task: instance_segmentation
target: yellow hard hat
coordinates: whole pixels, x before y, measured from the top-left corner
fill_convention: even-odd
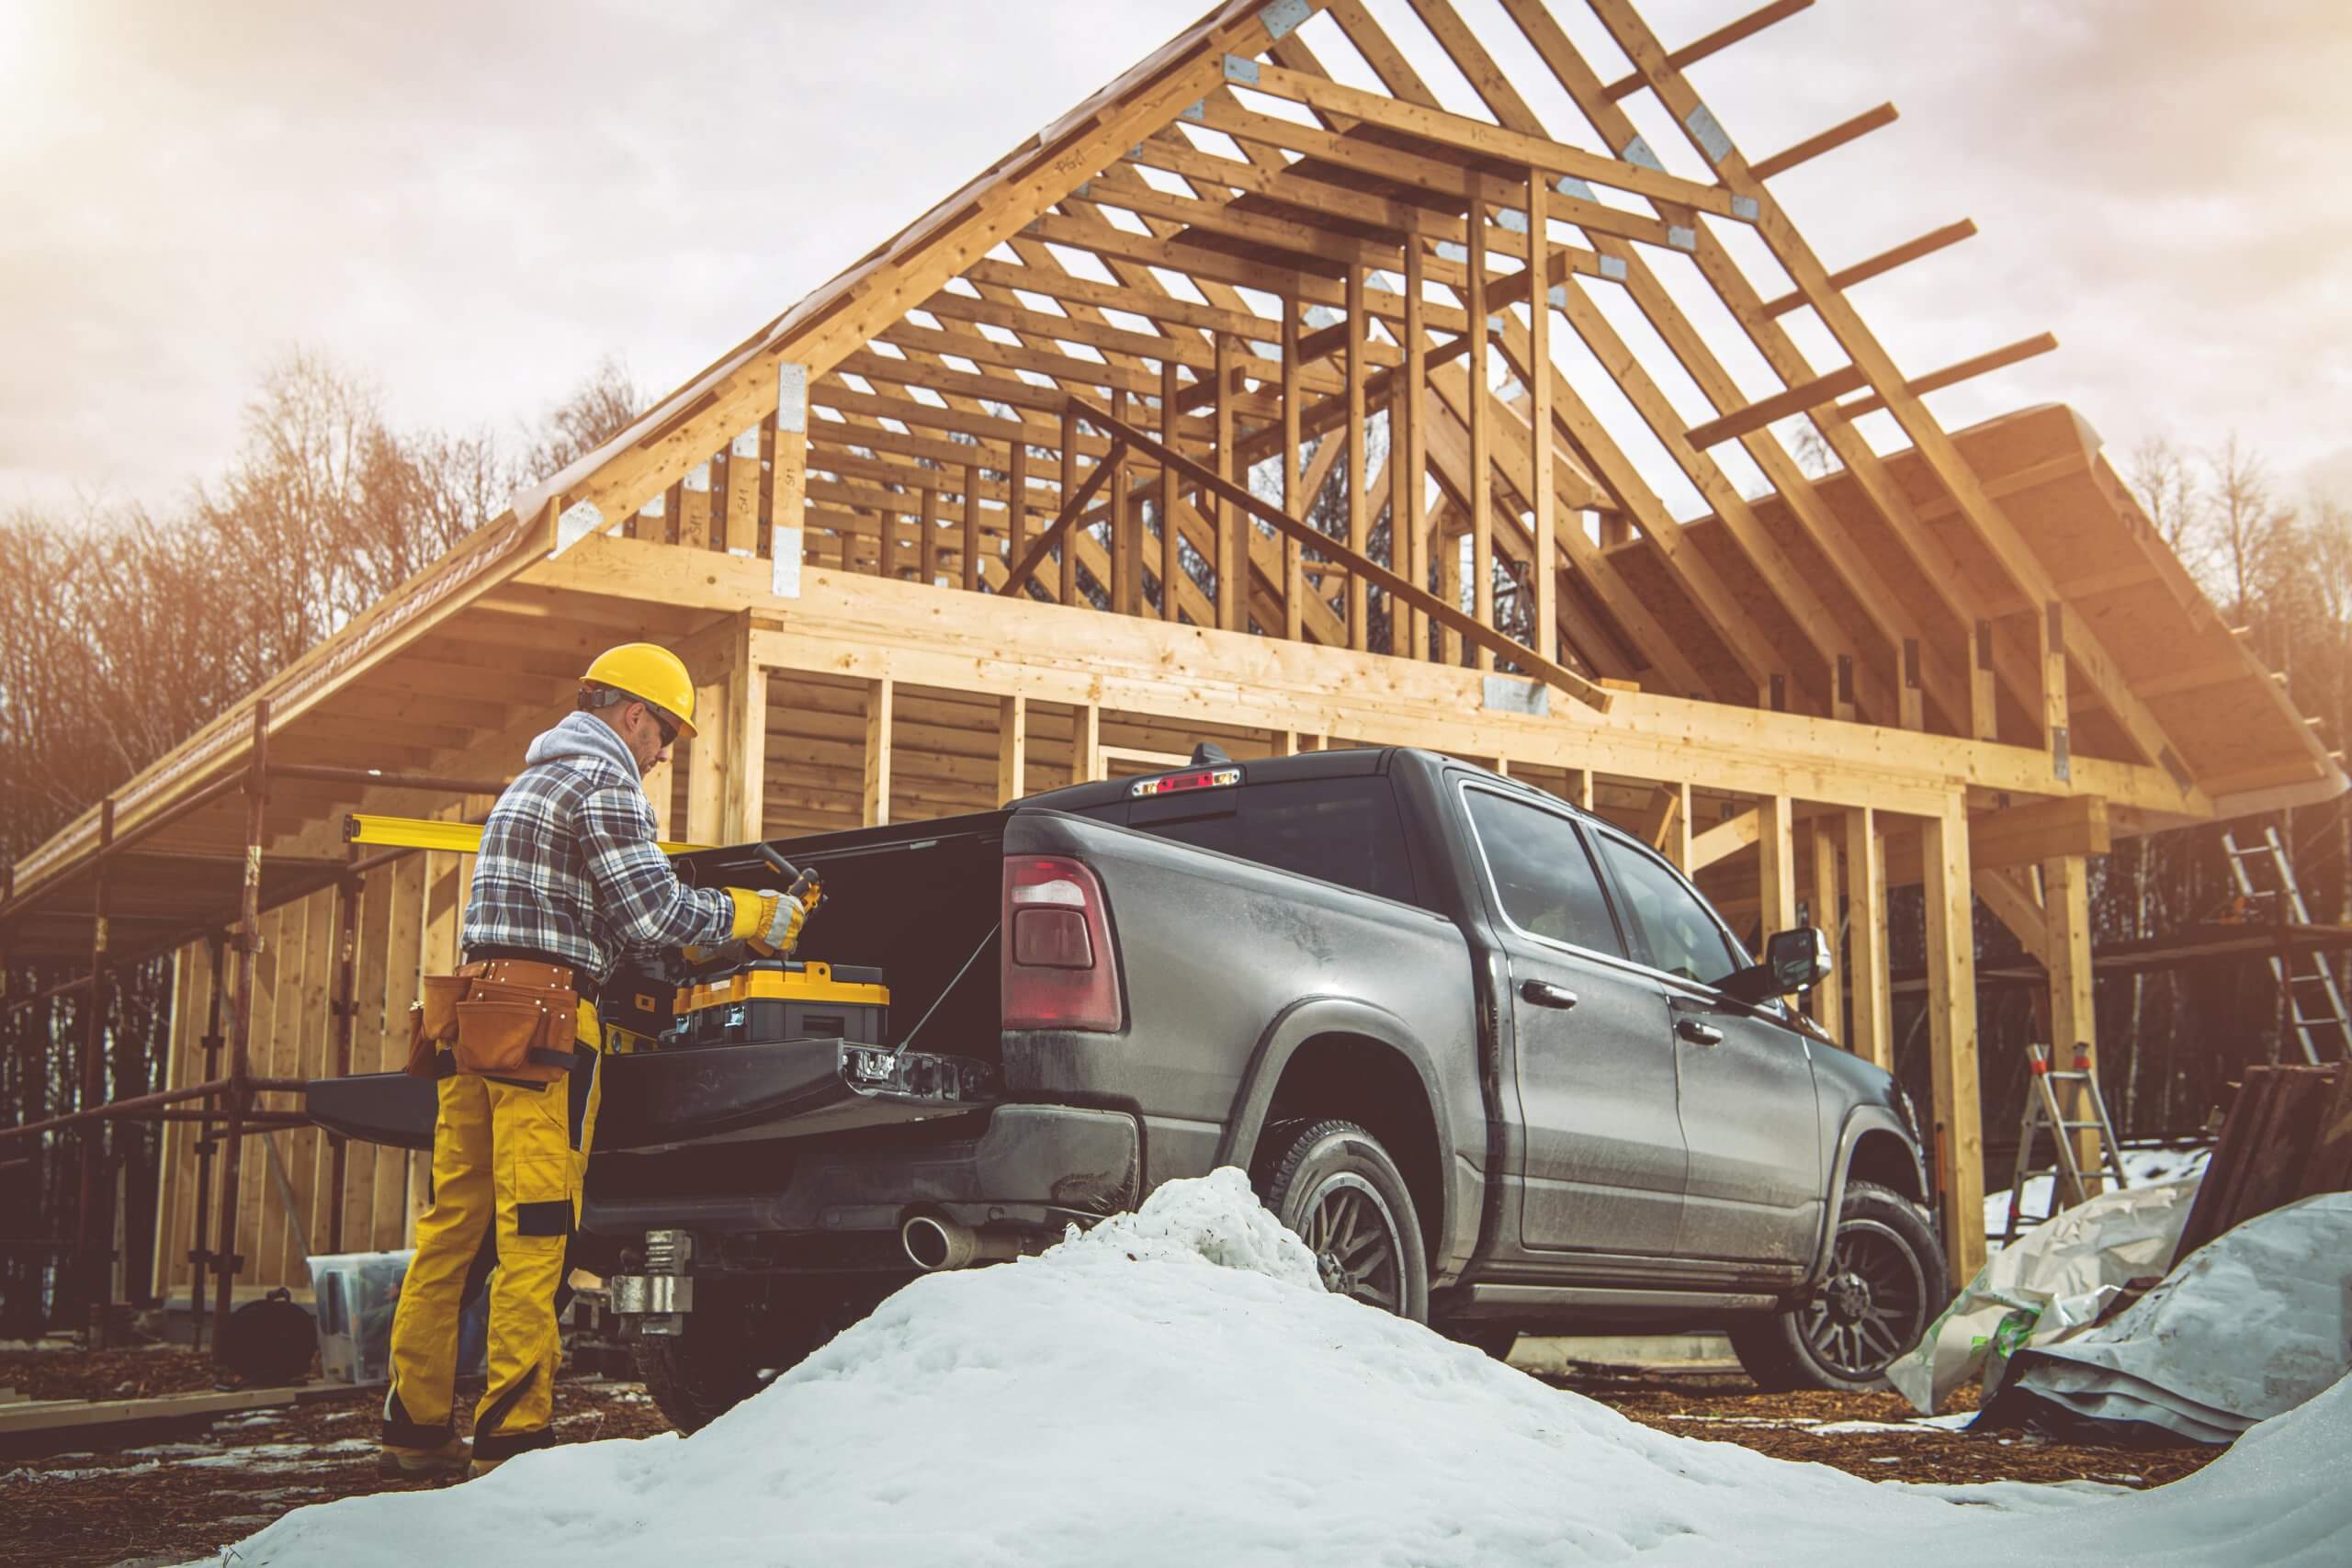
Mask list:
[[[618,645],[598,655],[581,678],[582,684],[601,686],[627,694],[662,711],[675,720],[681,738],[694,738],[695,684],[684,664],[674,653],[657,645],[641,642]]]

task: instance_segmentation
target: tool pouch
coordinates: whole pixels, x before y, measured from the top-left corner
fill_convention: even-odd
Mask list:
[[[462,976],[431,976],[423,978],[421,998],[410,1010],[412,1029],[404,1071],[411,1076],[431,1078],[436,1076],[435,1060],[440,1050],[455,1043],[458,1028],[458,1007],[470,982]]]
[[[569,985],[547,983],[546,976],[565,973],[550,966],[503,959],[465,965],[460,971],[467,987],[454,1007],[456,1070],[529,1083],[547,1084],[566,1076],[573,1067],[578,995]]]

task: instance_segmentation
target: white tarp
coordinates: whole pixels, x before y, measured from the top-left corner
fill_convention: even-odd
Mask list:
[[[2064,1342],[2019,1353],[2011,1363],[2016,1386],[2092,1419],[2152,1423],[2201,1442],[2227,1444],[2254,1424],[2293,1409],[2334,1384],[2352,1364],[2352,1193],[2318,1195],[2245,1222],[2194,1254],[2159,1285],[2109,1323]]]
[[[2188,1180],[2110,1190],[2062,1213],[1994,1256],[1931,1326],[1918,1347],[1890,1367],[1887,1379],[1923,1414],[1932,1415],[1953,1388],[1983,1372],[1989,1387],[1999,1377],[2000,1362],[2025,1346],[2049,1344],[2092,1323],[2122,1286],[2134,1278],[2154,1278],[2165,1273],[2192,1204],[2198,1182]]]

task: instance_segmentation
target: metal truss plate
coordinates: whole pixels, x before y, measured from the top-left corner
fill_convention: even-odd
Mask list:
[[[1685,127],[1711,164],[1719,163],[1733,151],[1728,137],[1710,109],[1702,102],[1696,105],[1685,120]]]
[[[778,431],[788,433],[806,433],[807,427],[808,366],[802,363],[786,361],[778,365]]]
[[[1644,139],[1637,134],[1627,144],[1621,154],[1623,161],[1654,172],[1664,173],[1663,165]]]
[[[1259,19],[1265,28],[1271,40],[1279,40],[1310,18],[1313,10],[1307,0],[1274,0],[1259,12]]]
[[[1260,82],[1260,66],[1256,61],[1227,54],[1223,59],[1223,75],[1227,82],[1254,86]]]

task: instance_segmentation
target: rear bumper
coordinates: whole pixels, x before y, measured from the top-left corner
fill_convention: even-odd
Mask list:
[[[660,1228],[711,1234],[794,1235],[895,1231],[910,1207],[939,1213],[967,1224],[1038,1227],[1091,1219],[1135,1206],[1141,1179],[1140,1139],[1136,1119],[1126,1112],[1066,1106],[1022,1104],[996,1106],[972,1137],[948,1141],[904,1142],[886,1133],[853,1140],[824,1139],[778,1152],[781,1166],[763,1190],[637,1197],[597,1193],[594,1168],[582,1212],[583,1228],[608,1236],[634,1237]]]

